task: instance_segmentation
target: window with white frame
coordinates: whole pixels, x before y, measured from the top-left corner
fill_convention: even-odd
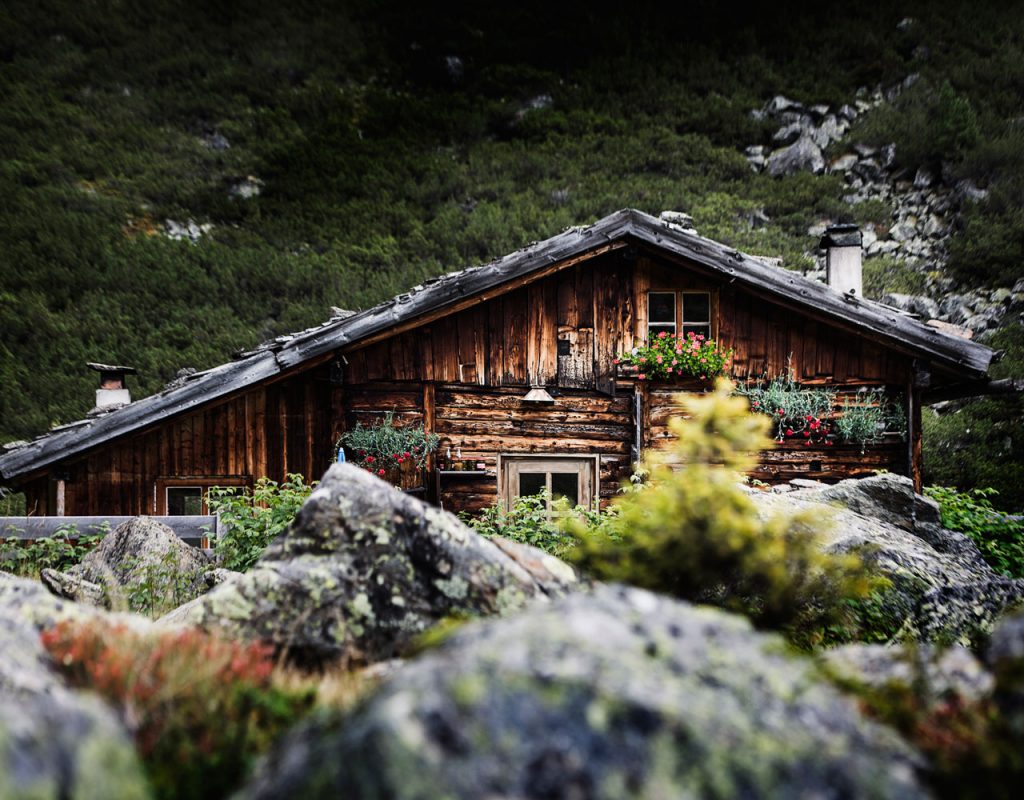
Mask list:
[[[551,455],[547,456],[502,456],[501,462],[502,478],[502,496],[508,503],[520,496],[528,496],[546,492],[553,501],[563,497],[572,508],[578,505],[591,507],[597,495],[597,456],[574,457],[570,456]]]

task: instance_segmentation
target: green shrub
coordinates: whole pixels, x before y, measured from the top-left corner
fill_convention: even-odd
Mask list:
[[[977,489],[967,492],[960,492],[948,487],[931,486],[925,488],[925,494],[939,503],[943,527],[965,533],[977,544],[987,562],[998,571],[1013,578],[1024,578],[1024,518],[995,510],[989,498],[999,494],[993,489]]]
[[[902,259],[891,257],[874,257],[865,260],[863,266],[863,295],[869,299],[878,300],[888,293],[898,293],[914,295],[924,294],[926,287],[927,277],[925,273],[916,269]]]
[[[75,525],[69,525],[57,529],[52,536],[25,540],[14,538],[4,539],[0,530],[0,570],[27,577],[37,577],[42,570],[47,568],[63,571],[79,563],[85,555],[97,545],[105,532],[93,535],[80,535]]]
[[[894,104],[881,106],[865,116],[855,130],[855,136],[876,145],[892,142],[896,143],[896,157],[899,164],[912,168],[924,166],[937,170],[943,161],[960,161],[978,143],[981,131],[977,115],[968,98],[956,91],[947,80],[937,88],[926,80],[921,80],[900,96]]]
[[[460,517],[478,533],[486,537],[499,536],[517,542],[537,547],[557,557],[565,557],[576,544],[576,538],[565,531],[565,521],[571,518],[585,520],[588,527],[601,525],[606,516],[615,512],[603,512],[578,506],[570,509],[564,497],[552,501],[546,491],[535,495],[516,497],[507,511],[500,502],[486,508],[478,517],[461,512]]]
[[[132,734],[157,798],[197,800],[225,797],[237,788],[260,754],[312,705],[313,691],[279,688],[272,679],[274,663],[272,649],[259,644],[230,641],[196,629],[173,630],[145,633],[100,620],[62,622],[42,634],[42,643],[71,685],[96,692],[119,713]]]
[[[746,398],[731,396],[732,385],[721,380],[713,394],[680,396],[689,419],[674,419],[670,425],[677,439],[671,455],[681,466],[674,470],[662,463],[650,464],[650,487],[615,499],[616,515],[596,527],[569,520],[568,527],[579,539],[579,547],[568,555],[585,571],[599,579],[621,581],[694,601],[710,603],[749,615],[759,626],[786,628],[793,640],[808,646],[818,641],[820,627],[848,619],[847,599],[862,599],[882,587],[857,556],[825,554],[819,538],[825,521],[819,512],[779,514],[763,519],[752,499],[738,486],[739,476],[753,467],[758,452],[771,447],[770,422],[762,415],[750,413]]]
[[[252,488],[214,487],[209,490],[208,503],[211,513],[219,516],[222,534],[213,541],[215,552],[225,568],[240,571],[248,570],[258,559],[269,543],[289,526],[317,483],[306,484],[302,474],[288,474],[285,481],[280,484],[265,477],[258,480]]]

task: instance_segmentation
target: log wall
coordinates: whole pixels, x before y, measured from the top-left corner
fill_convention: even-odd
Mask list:
[[[65,501],[67,515],[83,515],[91,512],[128,515],[164,513],[163,498],[158,496],[157,483],[174,478],[197,478],[196,484],[214,484],[216,478],[253,480],[264,475],[278,481],[293,472],[318,478],[330,463],[333,449],[331,388],[324,368],[315,369],[288,380],[257,387],[230,400],[179,416],[149,430],[99,448],[66,466]],[[46,489],[36,481],[31,504],[37,500],[52,507],[53,479]],[[39,496],[46,490],[51,497]]]
[[[149,430],[102,447],[67,465],[66,514],[162,512],[156,486],[161,478],[189,477],[282,478],[290,471],[317,478],[332,460],[334,442],[342,431],[394,409],[400,421],[421,422],[462,449],[464,457],[484,460],[488,476],[441,476],[438,498],[447,508],[476,511],[496,500],[498,453],[599,455],[601,496],[607,499],[626,475],[635,438],[634,382],[617,377],[614,358],[647,336],[646,293],[651,290],[707,290],[712,297],[713,335],[734,350],[734,378],[751,379],[793,372],[800,382],[844,389],[879,385],[906,392],[912,376],[909,356],[779,304],[701,272],[697,264],[675,263],[636,248],[623,248],[580,261],[538,279],[513,281],[474,306],[396,330],[396,334],[341,349],[335,368],[321,364],[200,409],[182,413]],[[888,441],[868,448],[808,448],[789,442],[763,455],[758,477],[773,482],[800,476],[835,480],[883,468],[907,474],[912,447]],[[644,399],[643,407],[644,446],[662,446],[673,407],[670,389]],[[54,475],[26,485],[30,506],[52,507]],[[539,383],[560,394],[554,406],[527,407],[521,400],[530,385]]]

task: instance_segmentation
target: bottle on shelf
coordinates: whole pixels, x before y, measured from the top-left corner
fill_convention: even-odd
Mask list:
[[[461,446],[457,446],[455,455],[455,459],[453,467],[456,470],[462,470],[464,466],[463,463],[461,451]]]
[[[452,460],[451,447],[449,446],[446,450],[446,452],[443,464],[443,469],[447,471],[452,469]]]

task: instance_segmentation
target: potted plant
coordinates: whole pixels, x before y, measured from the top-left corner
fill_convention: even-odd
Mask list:
[[[345,449],[347,460],[404,489],[413,488],[422,485],[427,457],[438,447],[439,438],[435,433],[426,433],[423,424],[396,426],[394,411],[388,411],[377,425],[368,426],[358,422],[355,427],[340,436],[337,445]]]
[[[723,348],[715,341],[693,332],[675,335],[662,331],[648,341],[618,356],[614,361],[622,375],[635,376],[638,380],[676,382],[691,378],[708,381],[724,373],[731,367],[733,350]]]

